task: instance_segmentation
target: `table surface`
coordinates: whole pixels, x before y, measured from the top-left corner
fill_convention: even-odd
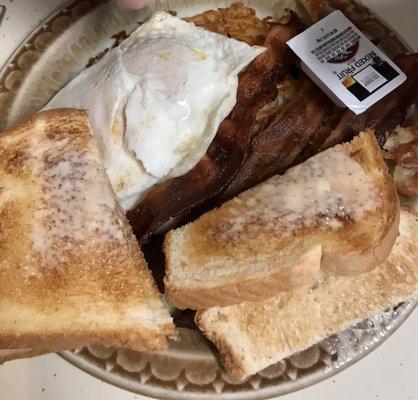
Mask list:
[[[327,380],[292,394],[279,398],[285,400],[316,400],[320,399],[357,400],[418,400],[418,309],[416,309],[403,325],[377,349],[356,364]],[[89,400],[95,398],[103,400],[124,400],[145,399],[145,397],[124,391],[94,378],[69,364],[54,354],[26,360],[17,360],[0,366],[0,400]],[[54,9],[65,3],[65,0],[0,0],[0,4],[7,7],[5,18],[0,28],[0,67],[5,62],[12,52],[28,33]],[[373,9],[391,25],[418,52],[418,0],[362,0],[366,5]]]

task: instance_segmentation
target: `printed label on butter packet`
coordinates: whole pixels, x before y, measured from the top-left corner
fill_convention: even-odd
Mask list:
[[[324,90],[331,99],[339,106],[346,106],[356,114],[360,114],[406,80],[406,75],[379,49],[339,11],[335,11],[287,42],[289,46],[302,61],[302,68],[313,81]]]

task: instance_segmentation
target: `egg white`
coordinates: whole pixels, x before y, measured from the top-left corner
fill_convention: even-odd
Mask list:
[[[82,72],[56,95],[44,109],[67,107],[90,110],[90,121],[102,151],[105,168],[113,188],[125,210],[133,208],[144,196],[151,187],[160,182],[184,174],[193,168],[204,155],[215,135],[220,123],[230,112],[235,104],[239,72],[265,49],[261,47],[253,46],[208,31],[164,12],[157,12],[118,47],[107,53],[99,62]]]

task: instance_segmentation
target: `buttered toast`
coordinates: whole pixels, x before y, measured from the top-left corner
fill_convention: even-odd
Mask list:
[[[216,307],[197,313],[195,320],[198,326],[216,346],[220,352],[223,364],[229,375],[237,379],[242,379],[282,359],[307,348],[333,333],[340,331],[383,309],[396,305],[418,291],[418,244],[416,240],[418,233],[418,214],[402,210],[400,221],[399,235],[389,257],[380,265],[371,271],[359,276],[337,276],[327,273],[312,287],[308,289],[301,288],[261,302],[249,302],[226,307]]]
[[[0,348],[21,349],[20,354],[31,348],[39,348],[43,351],[76,348],[92,344],[129,347],[138,350],[161,350],[167,346],[167,336],[175,336],[175,328],[161,301],[160,296],[130,227],[122,210],[117,203],[101,163],[97,144],[91,135],[87,112],[65,109],[44,112],[0,135]]]
[[[245,192],[220,207],[204,215],[194,222],[167,234],[164,247],[166,259],[166,294],[173,305],[179,308],[203,309],[208,307],[230,305],[246,301],[262,300],[298,286],[311,284],[315,279],[320,268],[341,275],[354,275],[368,271],[387,258],[398,233],[399,217],[399,202],[393,180],[389,175],[378,145],[372,132],[364,132],[351,142],[328,149],[305,162],[289,170],[283,176],[276,176]]]

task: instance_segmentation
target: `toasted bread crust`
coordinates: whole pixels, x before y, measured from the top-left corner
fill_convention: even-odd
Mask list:
[[[93,331],[86,328],[83,330],[79,329],[67,330],[60,332],[24,333],[18,336],[11,334],[4,334],[0,335],[0,349],[34,349],[37,355],[50,352],[54,352],[62,350],[69,350],[86,346],[99,344],[105,347],[120,347],[129,348],[139,351],[158,351],[165,350],[169,347],[165,336],[176,337],[173,333],[173,329],[171,324],[166,324],[155,329],[146,328],[142,328],[139,333],[135,326],[124,328],[113,327],[109,329],[100,329]]]
[[[287,294],[260,302],[248,302],[222,308],[218,307],[197,312],[195,321],[200,330],[213,342],[220,352],[222,364],[230,376],[236,379],[242,379],[282,359],[307,348],[329,335],[345,329],[382,309],[393,306],[405,300],[418,291],[418,246],[416,239],[418,232],[418,214],[407,210],[402,210],[401,214],[400,235],[388,258],[376,268],[360,276],[337,276],[327,273],[314,290],[299,289]]]
[[[280,269],[273,273],[266,273],[253,279],[232,281],[220,286],[214,287],[179,287],[170,283],[165,280],[165,294],[176,307],[182,309],[188,308],[191,303],[198,309],[204,309],[210,307],[215,303],[224,306],[239,303],[243,297],[248,301],[256,301],[260,297],[259,293],[263,292],[266,297],[270,297],[276,295],[278,291],[289,291],[298,287],[312,285],[315,281],[321,266],[321,260],[322,252],[320,246],[316,246],[302,255],[298,262],[292,265],[288,268]]]
[[[370,244],[368,248],[363,246],[356,251],[352,251],[348,252],[344,250],[340,252],[335,251],[331,252],[324,251],[322,262],[321,269],[337,274],[349,276],[363,273],[372,269],[384,261],[389,255],[398,235],[400,212],[400,205],[395,184],[393,179],[383,158],[383,154],[376,142],[373,132],[366,131],[358,137],[346,144],[335,146],[338,147],[344,147],[366,168],[374,175],[378,186],[381,197],[381,205],[377,213],[376,217],[382,220],[385,228],[378,231],[378,236],[374,238],[375,242]],[[369,224],[372,229],[374,228],[372,220]],[[369,149],[367,152],[361,151],[365,148]]]
[[[91,134],[86,111],[62,109],[39,113],[25,122],[0,135],[0,348],[39,348],[56,351],[100,343],[109,346],[128,346],[137,350],[164,350],[167,346],[166,336],[177,335],[170,317],[164,308],[155,284],[127,220],[114,195],[102,166],[97,145]]]
[[[393,180],[383,159],[380,149],[372,132],[368,131],[362,133],[350,143],[336,146],[334,150],[343,152],[359,164],[376,191],[377,204],[375,208],[366,212],[362,219],[344,221],[341,228],[323,230],[317,226],[298,228],[290,238],[277,232],[257,233],[257,237],[248,239],[242,244],[232,240],[218,241],[212,244],[214,232],[218,233],[218,223],[231,208],[234,212],[233,216],[239,212],[238,203],[231,204],[227,203],[219,209],[214,210],[192,223],[167,234],[164,245],[164,250],[166,257],[166,293],[169,300],[175,307],[198,309],[236,304],[245,301],[254,301],[266,299],[281,291],[288,291],[311,282],[315,273],[319,268],[311,258],[310,263],[298,263],[298,258],[291,258],[293,253],[300,251],[300,246],[309,253],[316,244],[322,246],[321,269],[340,275],[356,275],[371,270],[387,258],[398,234],[399,218],[399,201]],[[251,276],[242,276],[234,267],[244,260],[260,259],[265,254],[265,270],[260,272],[251,272]],[[250,191],[238,197],[240,202],[248,201],[251,196]],[[194,278],[194,267],[199,274],[204,265],[208,279],[204,279],[203,273]],[[210,279],[221,270],[222,278]],[[264,183],[253,189],[263,191]],[[277,268],[281,261],[284,269]]]
[[[242,356],[233,348],[223,335],[217,332],[216,327],[214,330],[205,319],[205,311],[203,310],[197,312],[195,316],[195,322],[199,329],[216,347],[219,353],[222,366],[230,377],[237,380],[242,380],[249,376],[248,370],[245,366],[242,360]]]
[[[0,350],[0,365],[8,361],[25,358],[29,358],[34,357],[48,353],[48,351],[41,349],[27,348],[29,349],[12,349]]]

